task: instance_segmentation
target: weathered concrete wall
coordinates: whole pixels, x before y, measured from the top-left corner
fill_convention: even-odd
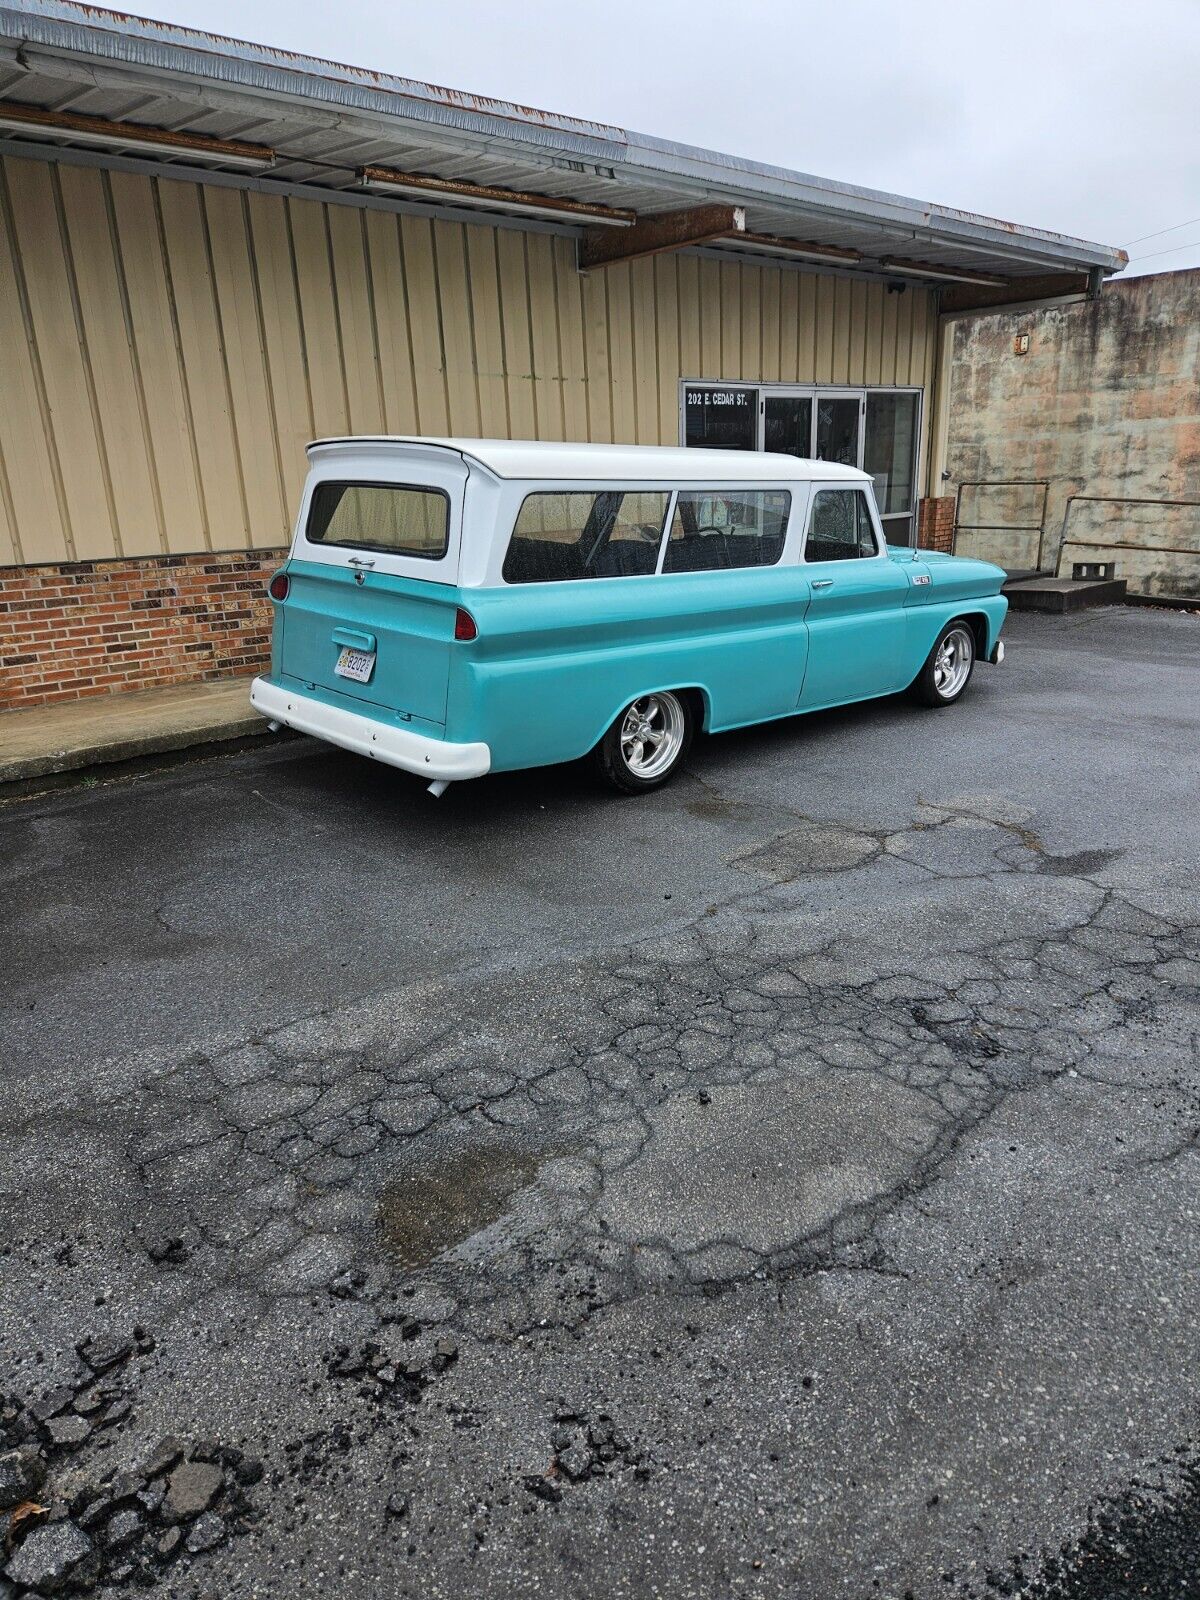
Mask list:
[[[953,324],[948,402],[947,489],[958,493],[957,550],[1023,569],[1038,565],[1039,528],[1043,529],[1041,567],[1069,575],[1074,561],[1113,560],[1133,592],[1200,596],[1200,269],[1111,282],[1096,302],[964,319]],[[1014,339],[1029,335],[1028,353],[1015,354]]]

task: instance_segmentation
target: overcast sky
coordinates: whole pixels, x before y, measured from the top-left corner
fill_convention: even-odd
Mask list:
[[[1200,0],[874,0],[519,0],[513,5],[471,0],[392,4],[380,0],[133,0],[143,14],[579,116],[1128,248],[1134,273],[1200,266]]]

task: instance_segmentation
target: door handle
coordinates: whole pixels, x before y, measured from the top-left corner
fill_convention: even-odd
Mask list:
[[[375,564],[374,560],[368,560],[352,556],[349,560],[348,564],[357,568],[373,568]]]
[[[376,651],[376,638],[373,633],[342,627],[336,627],[332,630],[331,639],[336,644],[368,652]]]
[[[815,580],[811,580],[811,586],[814,590],[830,588],[835,581],[831,579],[819,579]]]

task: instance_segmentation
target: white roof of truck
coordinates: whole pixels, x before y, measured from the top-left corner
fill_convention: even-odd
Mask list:
[[[446,449],[455,452],[501,479],[551,479],[587,482],[622,480],[702,479],[712,482],[843,480],[868,481],[867,474],[849,466],[774,453],[675,447],[616,445],[517,440],[403,436],[352,436],[315,440],[309,447],[310,452],[333,447],[377,447],[382,451],[394,446]]]

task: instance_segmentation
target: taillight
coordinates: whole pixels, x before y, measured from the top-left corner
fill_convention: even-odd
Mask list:
[[[456,612],[454,632],[454,638],[458,641],[471,641],[476,639],[478,635],[477,625],[471,615],[464,609],[458,608]]]
[[[281,571],[273,576],[268,585],[268,592],[271,598],[279,603],[287,599],[290,587],[290,581],[287,574]]]

